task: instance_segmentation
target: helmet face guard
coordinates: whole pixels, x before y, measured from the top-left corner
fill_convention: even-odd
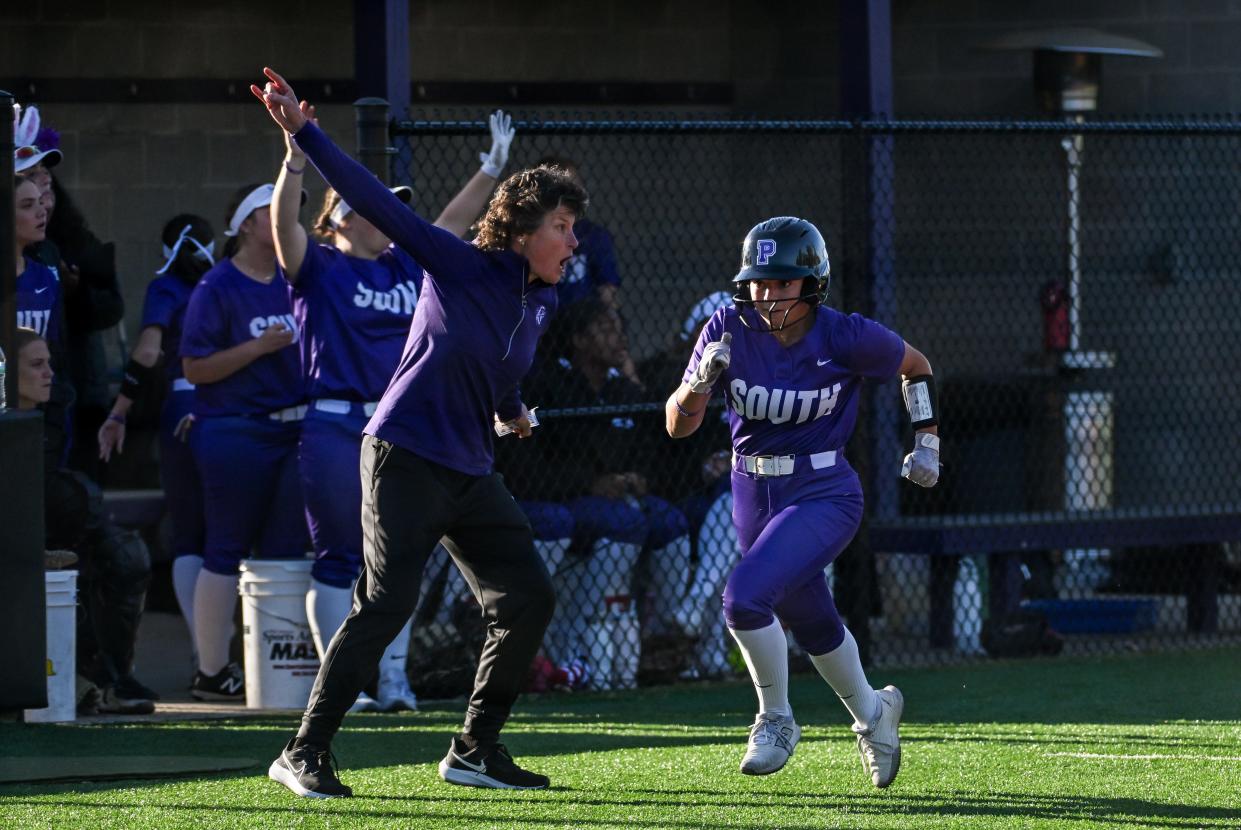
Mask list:
[[[750,328],[761,331],[777,331],[784,328],[787,315],[798,302],[804,302],[812,308],[826,301],[830,282],[830,264],[824,240],[817,228],[807,220],[787,216],[768,219],[753,227],[743,240],[741,266],[733,281],[738,286],[734,298],[742,323]],[[746,284],[756,280],[792,280],[803,279],[801,293],[784,309],[777,326],[774,312],[765,321],[754,307],[755,301],[749,297]]]

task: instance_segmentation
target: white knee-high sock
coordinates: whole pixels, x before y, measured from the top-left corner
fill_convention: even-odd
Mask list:
[[[879,702],[875,692],[868,682],[860,660],[857,644],[851,632],[845,627],[843,643],[835,649],[822,655],[810,655],[810,660],[820,674],[832,688],[858,724],[867,725],[874,718]]]
[[[238,596],[238,575],[222,575],[203,569],[199,574],[195,587],[194,602],[195,641],[199,656],[199,671],[208,676],[214,676],[229,663],[229,646],[233,631],[233,618]]]
[[[306,605],[308,620],[319,657],[323,659],[332,638],[350,612],[352,605],[352,590],[328,585],[312,578],[310,587],[306,595]]]
[[[188,627],[191,639],[191,648],[196,660],[197,650],[194,617],[194,598],[196,582],[202,568],[203,558],[198,555],[188,554],[176,557],[173,561],[171,573],[174,593]]]
[[[788,643],[782,627],[776,619],[767,626],[760,629],[745,631],[729,630],[739,646],[747,665],[758,695],[760,713],[791,715],[791,707],[788,700]]]
[[[390,674],[404,676],[406,669],[406,664],[409,648],[412,619],[407,619],[403,627],[385,650],[381,659],[380,668],[381,681],[385,676]]]

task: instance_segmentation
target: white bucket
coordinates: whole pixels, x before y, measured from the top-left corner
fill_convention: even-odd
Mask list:
[[[307,616],[305,598],[309,586],[312,561],[307,559],[251,560],[242,561],[240,569],[239,590],[242,600],[245,684],[247,708],[256,709],[305,709],[319,667],[319,662]]]
[[[46,601],[46,658],[48,708],[24,710],[25,722],[63,722],[75,720],[76,712],[75,678],[76,638],[76,570],[58,570],[45,573]]]

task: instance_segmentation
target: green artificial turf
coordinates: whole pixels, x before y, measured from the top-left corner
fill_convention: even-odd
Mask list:
[[[872,673],[872,682],[898,684],[906,695],[902,771],[888,790],[876,791],[863,775],[843,708],[816,676],[795,676],[790,695],[804,732],[795,756],[783,771],[767,778],[745,777],[737,771],[753,709],[753,692],[745,682],[657,689],[625,694],[556,696],[523,699],[505,736],[519,762],[551,776],[554,789],[541,792],[501,792],[455,787],[439,782],[434,769],[460,719],[460,705],[433,706],[416,715],[350,715],[334,747],[355,799],[323,801],[298,799],[265,777],[266,764],[296,727],[296,717],[110,726],[2,725],[0,753],[6,758],[192,755],[265,759],[251,770],[186,778],[0,786],[0,828],[374,828],[946,828],[1137,828],[1241,827],[1241,649],[1082,660],[1055,659],[973,665],[946,669]]]

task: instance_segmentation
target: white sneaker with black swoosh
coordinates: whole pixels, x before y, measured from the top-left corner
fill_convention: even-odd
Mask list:
[[[470,750],[459,736],[453,738],[448,753],[438,765],[439,776],[446,782],[459,785],[503,789],[546,789],[550,782],[547,776],[530,772],[519,767],[503,744],[498,743],[491,747],[477,746]]]

